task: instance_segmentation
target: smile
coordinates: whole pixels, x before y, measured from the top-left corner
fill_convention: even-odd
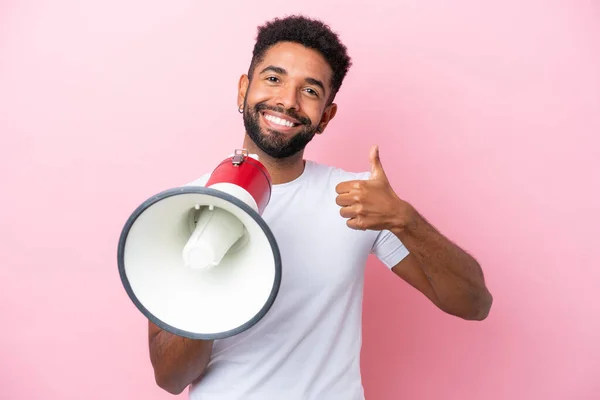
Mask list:
[[[277,126],[281,127],[292,128],[297,126],[300,125],[300,124],[290,120],[272,115],[265,112],[261,113],[265,119],[266,120],[270,123]]]

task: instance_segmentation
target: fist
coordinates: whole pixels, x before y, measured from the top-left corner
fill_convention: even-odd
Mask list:
[[[391,230],[400,228],[403,224],[408,207],[408,204],[399,198],[392,188],[385,173],[380,159],[378,146],[373,146],[370,152],[371,175],[368,180],[358,180],[342,182],[336,186],[336,203],[340,207],[340,215],[347,220],[347,227],[358,230]]]

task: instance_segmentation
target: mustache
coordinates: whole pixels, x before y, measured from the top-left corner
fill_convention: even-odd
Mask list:
[[[312,122],[309,118],[300,116],[291,110],[287,110],[281,107],[270,106],[264,103],[260,103],[255,106],[256,113],[257,112],[268,110],[280,113],[290,117],[298,121],[301,125],[305,125],[310,126]]]

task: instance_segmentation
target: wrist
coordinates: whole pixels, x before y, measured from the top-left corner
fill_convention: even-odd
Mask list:
[[[397,236],[404,235],[409,231],[414,228],[418,221],[419,215],[415,208],[408,203],[403,201],[398,209],[397,215],[392,226],[390,230],[393,233]]]

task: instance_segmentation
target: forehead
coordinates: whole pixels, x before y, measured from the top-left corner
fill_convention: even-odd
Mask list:
[[[301,78],[312,78],[320,80],[329,85],[331,84],[332,71],[331,68],[323,56],[317,51],[297,43],[287,42],[281,42],[272,46],[266,51],[262,61],[258,65],[256,70],[261,71],[264,67],[269,65],[284,68],[289,76]]]

